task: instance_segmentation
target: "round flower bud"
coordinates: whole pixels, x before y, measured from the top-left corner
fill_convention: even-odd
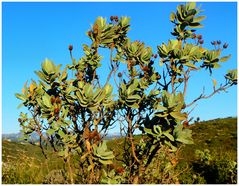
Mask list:
[[[198,40],[201,40],[202,39],[202,35],[200,34],[198,35],[197,36]]]
[[[225,50],[228,46],[228,44],[226,43],[224,43],[223,47]]]
[[[122,73],[120,71],[118,74],[119,79],[120,78],[122,77]]]
[[[110,16],[110,20],[113,21],[114,20],[114,16]]]
[[[71,45],[69,45],[68,48],[71,52],[73,50],[73,46]]]
[[[205,41],[200,39],[198,42],[201,44],[205,43],[203,42]]]

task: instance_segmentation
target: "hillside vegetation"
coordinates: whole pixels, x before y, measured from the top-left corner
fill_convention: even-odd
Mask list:
[[[236,183],[237,173],[236,167],[237,155],[237,118],[227,118],[223,119],[218,119],[196,123],[190,126],[193,131],[194,144],[184,146],[181,148],[179,161],[176,168],[179,170],[179,182],[187,184],[191,183]],[[2,182],[3,184],[42,183],[67,183],[65,180],[66,176],[65,169],[63,160],[57,157],[57,155],[47,150],[47,154],[48,160],[44,157],[39,146],[28,144],[23,144],[15,142],[3,141],[2,146]],[[123,151],[120,144],[124,144],[122,139],[116,139],[114,140],[109,140],[107,145],[111,148],[117,144],[119,148],[115,151],[116,157],[115,164],[120,165]],[[136,136],[136,142],[139,137],[141,136]],[[73,160],[72,163],[75,164]]]

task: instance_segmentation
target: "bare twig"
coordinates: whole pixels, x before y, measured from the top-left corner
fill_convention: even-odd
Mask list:
[[[187,105],[185,106],[188,107],[189,107],[196,103],[198,100],[203,99],[207,99],[211,97],[217,93],[219,93],[221,91],[227,91],[225,90],[232,86],[232,84],[226,83],[225,85],[221,86],[217,89],[213,89],[215,90],[210,94],[206,96],[204,93],[204,88],[202,94],[200,94],[200,96],[195,99],[190,103]]]
[[[37,126],[36,131],[40,138],[39,140],[39,144],[43,154],[46,159],[47,159],[47,156],[42,145],[42,140],[48,141],[46,140],[48,139],[44,139],[46,138],[42,135],[42,133],[40,129],[40,125],[38,121],[36,119],[36,114],[34,110],[34,114],[30,109],[31,116],[32,114],[33,119]]]
[[[190,115],[192,111],[196,108],[197,104],[186,114]]]
[[[110,73],[109,73],[106,81],[104,87],[107,85],[112,75],[112,74],[115,70],[115,68],[113,64],[113,58],[112,60],[113,52],[113,48],[111,48],[110,51],[110,60],[111,68]]]
[[[189,78],[189,74],[190,70],[189,67],[186,72],[184,72],[183,76],[184,74],[184,87],[183,94],[185,98],[186,95],[187,87]]]

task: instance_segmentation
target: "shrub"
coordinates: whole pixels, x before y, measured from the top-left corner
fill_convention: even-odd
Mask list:
[[[210,153],[211,152],[207,149],[203,151],[197,150],[196,153],[198,157],[197,161],[193,164],[193,166],[194,170],[202,176],[203,176],[207,183],[210,184],[225,184],[227,183],[232,184],[236,184],[237,182],[237,162],[231,159],[227,154],[220,156],[219,157],[214,154]]]
[[[91,183],[108,182],[143,183],[147,182],[166,183],[179,182],[174,172],[171,156],[175,155],[181,144],[193,144],[191,132],[188,128],[189,112],[185,111],[199,100],[210,98],[215,94],[237,84],[237,70],[230,70],[225,76],[226,82],[217,87],[217,82],[213,79],[213,92],[208,95],[203,93],[190,103],[185,103],[184,97],[186,96],[190,75],[193,71],[206,70],[211,74],[215,69],[220,67],[220,63],[228,60],[230,55],[221,57],[222,49],[220,45],[215,49],[210,50],[203,46],[204,41],[201,34],[195,35],[196,29],[202,27],[201,22],[206,16],[199,16],[200,10],[195,3],[188,3],[184,5],[178,5],[176,13],[170,13],[170,20],[174,26],[172,34],[176,38],[157,46],[157,54],[154,54],[152,48],[146,45],[141,41],[132,41],[127,36],[130,26],[130,18],[112,16],[109,23],[103,17],[98,17],[87,34],[91,41],[90,45],[83,44],[84,55],[77,61],[73,56],[73,45],[68,46],[72,63],[61,69],[61,65],[57,65],[47,58],[42,64],[41,70],[35,72],[39,78],[39,83],[32,80],[29,86],[25,84],[21,93],[16,94],[17,99],[22,100],[22,105],[28,109],[29,113],[21,113],[19,120],[25,140],[29,140],[30,135],[34,132],[40,136],[40,146],[44,155],[44,148],[50,145],[55,152],[65,160],[68,170],[68,179],[71,183],[75,183],[75,175],[83,171],[83,182]],[[123,159],[125,173],[121,175],[108,167],[114,163],[115,155],[112,150],[109,150],[104,139],[109,130],[115,123],[120,124],[125,137]],[[101,49],[108,50],[110,56],[109,63],[110,69],[105,82],[100,81],[100,76],[97,72],[103,58],[100,54]],[[79,172],[72,167],[71,160],[73,154],[79,154]],[[156,71],[155,62],[158,56],[160,57],[160,65],[164,69],[162,73]],[[140,130],[142,137],[138,143],[134,138],[135,131]],[[153,176],[150,178],[146,176],[140,177],[146,172]],[[109,83],[112,78],[115,82],[115,87]],[[71,79],[68,75],[70,70],[74,75]],[[161,162],[159,167],[153,166]],[[120,71],[120,65],[124,70]],[[228,47],[224,44],[223,49]]]

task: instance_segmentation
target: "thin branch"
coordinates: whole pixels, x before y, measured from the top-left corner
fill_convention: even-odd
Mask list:
[[[184,72],[183,76],[184,74],[184,87],[183,94],[185,98],[186,95],[187,87],[189,78],[189,74],[190,70],[189,67],[186,72]]]
[[[163,68],[163,73],[164,87],[163,85],[164,88],[163,89],[167,91],[168,91],[168,86],[170,85],[171,81],[167,82],[169,83],[166,82],[167,74],[166,75],[164,70]],[[166,66],[167,67],[167,64],[165,64]],[[169,68],[167,68],[167,69],[168,69]],[[169,71],[168,72],[169,74]]]
[[[132,121],[131,114],[131,110],[129,109],[127,113],[127,115],[126,119],[128,123],[128,135],[131,145],[132,150],[132,154],[134,158],[138,163],[140,162],[136,155],[135,150],[134,140],[132,132]]]
[[[110,59],[111,69],[110,73],[109,73],[105,84],[104,87],[107,85],[111,77],[113,72],[114,72],[113,59],[112,60],[113,52],[113,48],[111,48],[110,51]]]
[[[214,91],[210,94],[206,96],[204,93],[204,88],[202,94],[200,94],[200,96],[193,100],[190,104],[186,105],[186,107],[189,107],[196,103],[198,100],[203,99],[207,99],[211,97],[217,93],[221,92],[219,91],[224,91],[233,85],[233,84],[226,83],[224,86],[220,86],[218,89],[214,89]]]
[[[47,156],[42,145],[42,140],[48,141],[47,140],[47,138],[46,140],[42,134],[41,130],[40,129],[40,125],[38,121],[37,122],[36,118],[35,110],[33,114],[31,110],[30,112],[32,116],[33,118],[33,119],[37,126],[37,131],[36,131],[38,134],[40,138],[39,140],[39,144],[43,154],[46,159],[47,159]]]
[[[197,104],[186,114],[188,115],[192,114],[191,113],[198,105]]]

